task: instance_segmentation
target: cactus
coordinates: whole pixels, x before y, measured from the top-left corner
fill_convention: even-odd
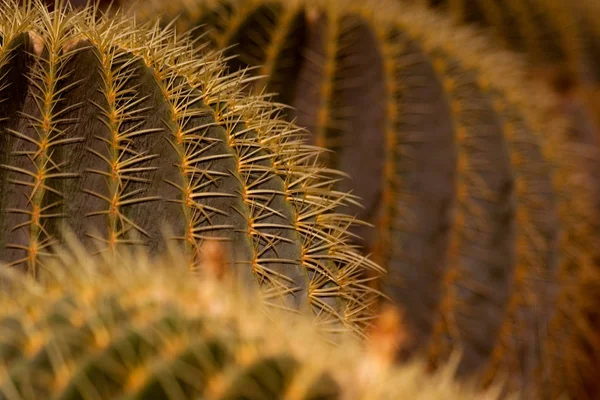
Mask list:
[[[190,279],[185,267],[186,262],[177,251],[152,260],[143,253],[117,252],[111,257],[95,260],[79,246],[73,246],[50,261],[52,273],[43,272],[37,282],[21,274],[4,274],[6,290],[0,293],[0,397],[9,400],[27,400],[57,398],[91,400],[124,398],[147,399],[277,399],[281,398],[346,400],[411,398],[418,399],[495,399],[493,392],[479,393],[465,385],[455,384],[448,373],[429,376],[421,363],[395,368],[385,361],[385,343],[398,343],[397,317],[387,312],[374,331],[378,340],[366,348],[348,337],[342,347],[328,343],[305,315],[265,314],[260,301],[261,292],[248,292],[220,266],[219,247],[204,250],[197,278]]]
[[[413,0],[445,12],[461,23],[472,23],[487,27],[502,42],[509,48],[524,53],[528,60],[534,76],[547,80],[560,92],[574,92],[582,108],[586,109],[585,120],[595,125],[592,129],[595,134],[594,145],[599,141],[598,130],[600,126],[600,105],[597,94],[600,89],[600,54],[598,46],[600,37],[596,22],[600,12],[593,2],[586,1],[576,2],[566,2],[558,0],[506,0],[449,0],[443,1]]]
[[[582,31],[588,27],[580,26],[584,16],[579,13],[580,5],[552,0],[501,1],[495,0],[461,0],[433,1],[424,0],[420,2],[447,12],[460,23],[475,23],[490,27],[500,41],[515,50],[524,52],[532,63],[538,66],[554,65],[563,71],[579,78],[586,77],[597,83],[596,65],[591,64],[594,55],[585,52],[588,45],[587,40],[593,40],[593,37],[586,37]]]
[[[582,350],[595,347],[598,336],[593,333],[594,301],[597,291],[597,218],[580,151],[567,141],[568,123],[559,109],[558,99],[538,84],[527,82],[524,64],[475,30],[459,28],[417,6],[349,1],[297,1],[261,0],[219,1],[183,0],[138,10],[142,18],[159,14],[180,15],[175,23],[181,31],[191,29],[199,37],[209,37],[213,46],[227,52],[232,70],[252,68],[258,78],[255,89],[276,92],[279,100],[297,108],[286,115],[311,131],[314,142],[335,151],[325,159],[332,166],[351,174],[355,191],[367,206],[358,215],[376,225],[377,234],[367,236],[366,248],[388,272],[383,284],[387,294],[406,309],[409,326],[417,339],[407,353],[426,352],[433,366],[443,362],[456,347],[464,351],[458,371],[465,376],[482,372],[484,382],[507,372],[511,387],[526,388],[531,396],[552,398],[565,393],[578,397],[596,354]]]
[[[177,39],[173,31],[133,26],[126,15],[107,17],[93,9],[75,11],[62,7],[49,13],[38,0],[19,6],[11,0],[2,0],[0,10],[0,183],[0,261],[38,273],[51,246],[62,242],[62,232],[70,228],[87,246],[100,252],[111,251],[119,244],[147,247],[153,255],[162,252],[168,242],[176,241],[186,253],[190,267],[194,267],[198,245],[208,238],[228,241],[234,255],[231,260],[249,280],[268,288],[275,305],[293,309],[312,307],[318,322],[334,330],[342,324],[360,334],[369,321],[369,305],[378,296],[366,286],[365,271],[381,269],[350,246],[346,228],[356,221],[335,208],[354,201],[353,197],[330,188],[341,174],[323,168],[315,161],[320,149],[304,144],[304,131],[276,117],[280,109],[263,97],[242,95],[243,76],[225,74],[221,60],[213,54],[199,58],[186,38]]]

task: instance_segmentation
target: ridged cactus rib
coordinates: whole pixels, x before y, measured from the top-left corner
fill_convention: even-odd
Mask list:
[[[154,255],[165,249],[164,226],[172,233],[166,240],[179,242],[186,250],[190,267],[194,266],[198,246],[208,237],[228,241],[234,254],[233,261],[249,280],[258,280],[277,305],[295,309],[311,305],[319,321],[335,331],[340,323],[358,332],[368,324],[370,303],[377,297],[366,285],[365,271],[380,271],[380,267],[357,253],[350,244],[346,228],[355,224],[355,219],[340,213],[337,208],[356,203],[351,195],[331,189],[341,174],[321,166],[316,160],[321,149],[306,145],[304,131],[278,117],[282,109],[259,96],[245,96],[241,90],[244,79],[240,74],[225,75],[222,61],[212,53],[199,58],[188,39],[177,39],[169,29],[133,27],[124,15],[109,19],[90,10],[75,12],[62,9],[48,13],[38,1],[20,7],[9,1],[2,4],[0,64],[0,99],[11,106],[2,109],[1,121],[0,220],[0,260],[36,273],[43,263],[39,257],[49,255],[51,246],[61,242],[64,228],[72,229],[85,245],[101,252],[111,251],[119,244],[147,247]]]
[[[555,189],[561,230],[555,234],[554,244],[547,257],[554,257],[558,265],[542,276],[554,284],[532,285],[540,279],[529,279],[529,286],[532,300],[537,296],[546,305],[536,323],[544,327],[542,333],[553,337],[537,350],[530,346],[527,353],[530,360],[535,358],[535,352],[543,353],[540,364],[534,371],[541,383],[542,394],[550,396],[568,388],[581,388],[587,385],[596,385],[593,378],[585,369],[592,370],[597,363],[597,336],[590,325],[597,316],[593,304],[597,295],[597,275],[593,266],[597,264],[597,249],[589,240],[597,240],[597,217],[594,213],[597,191],[590,187],[590,167],[582,164],[582,152],[596,153],[596,149],[581,147],[597,141],[584,135],[591,128],[581,121],[589,118],[567,109],[566,115],[576,117],[571,124],[569,137],[552,137],[553,145],[548,145],[548,134],[539,141],[546,146],[545,151],[548,160],[554,160],[553,181]],[[584,91],[594,90],[593,55],[593,35],[581,34],[587,25],[577,13],[585,3],[571,4],[551,1],[538,4],[539,10],[530,2],[505,2],[504,18],[519,18],[522,23],[505,25],[511,29],[496,29],[507,36],[512,32],[522,31],[520,37],[526,44],[523,49],[531,52],[530,56],[547,63],[559,61],[563,63],[563,68],[583,84]],[[554,331],[560,331],[573,343],[583,340],[586,344],[577,346],[577,356],[561,351],[560,339],[554,336]],[[542,365],[554,365],[547,370],[557,371],[550,377],[544,375]],[[516,359],[508,369],[514,370],[527,364]],[[577,323],[575,328],[563,318],[569,314]],[[569,277],[565,272],[571,268],[580,271]],[[562,81],[558,81],[558,91],[565,90]],[[575,391],[577,398],[590,395]],[[569,215],[566,211],[570,206],[576,211]],[[565,112],[556,106],[553,112]],[[556,290],[564,292],[559,296],[554,296]],[[532,102],[524,97],[521,104]],[[587,17],[595,14],[588,9]],[[473,64],[481,61],[477,55]],[[520,320],[525,321],[528,317],[524,314]],[[592,94],[592,111],[594,106],[594,99]],[[582,383],[582,376],[588,382]],[[547,327],[552,320],[552,328]],[[506,351],[497,349],[496,353]]]
[[[443,84],[453,113],[456,139],[457,166],[455,211],[448,253],[447,268],[442,285],[443,296],[440,303],[430,349],[430,358],[435,361],[440,355],[446,360],[453,345],[464,350],[463,370],[472,374],[488,356],[493,344],[489,339],[496,336],[500,321],[489,317],[499,314],[508,297],[508,281],[513,265],[513,226],[512,222],[513,188],[512,174],[508,166],[508,157],[504,142],[501,122],[485,93],[481,93],[475,81],[474,73],[465,69],[447,54],[440,54],[434,50],[429,54]],[[486,325],[479,323],[487,317]]]
[[[283,398],[332,400],[389,399],[407,397],[418,399],[497,399],[493,392],[481,393],[453,381],[449,367],[443,374],[426,374],[421,363],[398,367],[388,364],[375,349],[390,339],[385,330],[379,333],[377,342],[364,346],[349,337],[340,347],[328,344],[306,315],[274,314],[266,315],[261,292],[247,292],[227,271],[219,277],[214,271],[223,267],[203,250],[197,277],[191,280],[186,269],[186,261],[179,252],[150,260],[146,254],[117,251],[96,259],[77,245],[60,251],[60,257],[49,261],[53,272],[41,271],[37,281],[20,274],[0,274],[6,285],[0,296],[0,397],[10,400],[31,400],[45,398],[96,400],[121,398],[179,400],[203,398],[235,399],[248,398],[265,400]]]
[[[530,365],[535,365],[535,353],[538,345],[534,337],[539,325],[543,324],[546,312],[540,306],[547,303],[544,293],[546,289],[538,277],[549,278],[557,252],[555,247],[557,219],[549,216],[547,210],[554,209],[554,199],[550,177],[551,172],[544,160],[537,138],[532,137],[530,128],[520,112],[514,110],[515,104],[507,105],[505,93],[496,93],[493,106],[507,117],[503,122],[506,139],[511,149],[512,163],[515,171],[516,197],[517,204],[522,205],[517,210],[515,244],[518,256],[514,268],[511,291],[515,293],[507,303],[502,318],[502,326],[488,366],[487,379],[493,379],[498,369],[516,371],[522,376],[527,376]],[[518,359],[517,354],[528,354],[525,362]],[[504,368],[499,368],[498,364],[503,364]]]
[[[321,160],[331,167],[342,170],[352,176],[352,184],[348,181],[340,182],[338,188],[343,191],[351,191],[363,200],[364,208],[355,207],[346,212],[358,214],[358,218],[372,223],[376,220],[377,199],[371,187],[381,185],[371,177],[381,175],[381,165],[375,162],[359,165],[352,160],[364,155],[367,148],[369,153],[365,160],[382,158],[384,152],[382,131],[384,108],[377,100],[383,95],[382,60],[375,38],[369,26],[360,16],[345,12],[345,7],[331,2],[326,13],[321,12],[320,6],[314,9],[299,1],[290,2],[251,0],[232,3],[224,1],[206,3],[182,2],[189,12],[181,14],[174,4],[158,6],[171,9],[174,13],[168,15],[181,15],[177,22],[180,30],[192,27],[194,36],[207,35],[212,43],[232,58],[228,63],[233,70],[250,68],[258,79],[254,87],[261,92],[267,83],[267,91],[275,94],[275,100],[294,106],[295,110],[286,110],[287,118],[310,130],[313,143],[325,146],[332,151],[321,155]],[[357,226],[351,230],[360,236],[366,236],[365,231]],[[138,10],[142,14],[152,9]],[[366,52],[368,58],[359,56]]]
[[[385,146],[387,150],[383,171],[382,206],[376,222],[377,234],[374,255],[379,263],[388,267],[383,290],[406,309],[406,317],[418,334],[413,342],[413,346],[421,346],[429,340],[434,312],[439,300],[438,296],[448,240],[447,231],[451,223],[449,208],[454,194],[455,164],[455,153],[447,150],[453,146],[452,116],[441,85],[431,65],[418,47],[400,30],[383,30],[378,33],[385,62],[387,97],[393,101],[386,109]],[[415,295],[414,287],[421,288],[419,295]],[[420,208],[416,205],[424,202],[429,206]],[[430,160],[428,165],[422,165],[424,159]]]
[[[280,96],[294,97],[291,104],[299,110],[288,112],[288,118],[297,118],[297,122],[311,131],[319,131],[328,138],[340,138],[327,143],[336,153],[326,157],[331,166],[342,169],[353,177],[353,181],[339,186],[351,188],[364,202],[365,210],[356,210],[359,217],[373,223],[385,220],[387,225],[376,238],[364,231],[353,230],[366,237],[367,247],[380,262],[388,257],[384,253],[393,249],[397,262],[418,262],[423,256],[421,243],[430,239],[440,243],[440,253],[427,256],[432,270],[437,269],[444,257],[443,250],[448,222],[436,220],[435,215],[447,215],[452,190],[446,178],[452,171],[453,160],[443,147],[452,137],[443,137],[449,118],[428,119],[435,114],[410,103],[416,92],[391,88],[393,77],[384,76],[384,60],[397,64],[398,86],[421,87],[427,80],[410,79],[404,72],[414,55],[391,43],[384,49],[379,36],[387,32],[374,29],[370,16],[344,5],[332,3],[325,10],[320,6],[312,8],[301,2],[288,3],[252,1],[207,3],[187,1],[182,4],[189,13],[173,8],[174,4],[162,5],[179,15],[179,29],[193,28],[197,35],[205,32],[217,46],[227,48],[230,55],[241,54],[230,62],[232,68],[252,68],[260,75],[260,64],[252,64],[284,45],[268,38],[293,36],[279,31],[291,28],[287,24],[291,14],[300,14],[306,18],[304,32],[293,37],[304,40],[296,45],[300,50],[278,55],[282,60],[271,72],[270,77],[289,76]],[[408,180],[422,192],[402,198],[385,185],[394,183],[403,190],[400,179]],[[402,234],[412,245],[404,243],[394,246],[385,244],[388,229]],[[416,172],[411,166],[411,157],[424,157],[435,161]],[[277,72],[284,61],[286,65],[298,65],[297,80],[290,74]],[[429,157],[427,145],[439,141],[439,152]],[[411,133],[398,132],[396,124],[411,125]],[[403,53],[403,59],[393,60],[384,51]],[[448,115],[447,106],[440,100],[439,115]],[[389,159],[384,179],[383,166],[376,160]],[[423,90],[423,103],[428,105],[429,90]],[[438,200],[439,184],[445,185],[447,189]],[[389,103],[378,101],[388,91]],[[428,128],[436,126],[436,134],[427,135]],[[386,212],[381,208],[382,197],[386,198]],[[408,212],[391,211],[395,215],[385,216],[391,208]],[[391,116],[396,113],[402,114],[395,123]],[[234,42],[236,37],[243,41],[243,46]],[[426,273],[422,273],[419,284],[423,284]],[[276,22],[267,19],[280,16]],[[442,157],[440,169],[437,155]],[[268,91],[279,91],[269,86]],[[403,153],[410,157],[398,157]],[[335,39],[333,44],[326,38]],[[424,140],[420,134],[427,134]]]

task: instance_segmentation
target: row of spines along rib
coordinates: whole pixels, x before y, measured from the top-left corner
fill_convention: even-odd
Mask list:
[[[230,55],[240,55],[231,62],[232,68],[256,68],[257,76],[267,72],[266,83],[285,82],[266,87],[298,109],[293,116],[312,133],[315,141],[336,151],[327,161],[353,176],[353,189],[366,202],[363,216],[376,225],[377,234],[367,238],[367,247],[388,270],[384,288],[397,303],[405,307],[416,337],[415,349],[425,349],[434,364],[459,345],[464,354],[461,371],[468,374],[483,369],[488,380],[499,370],[511,373],[517,386],[531,384],[548,396],[577,388],[586,363],[560,344],[594,340],[587,327],[588,299],[571,297],[596,277],[587,276],[594,255],[592,206],[586,191],[572,180],[581,155],[571,153],[565,141],[562,121],[550,117],[553,110],[543,94],[527,93],[525,78],[517,72],[524,65],[472,32],[464,32],[418,8],[381,5],[382,13],[393,15],[391,22],[352,2],[286,3],[278,1],[222,1],[211,4],[191,0],[168,6],[188,10],[178,21],[182,29],[204,29],[218,48],[227,48]],[[576,329],[565,319],[568,312],[578,322]],[[557,330],[566,336],[556,337]]]
[[[333,400],[388,399],[419,396],[429,399],[497,398],[491,393],[481,393],[471,386],[456,383],[446,370],[438,376],[427,375],[423,364],[397,367],[390,363],[390,344],[402,342],[399,314],[388,308],[378,319],[372,330],[373,338],[364,345],[348,337],[337,346],[325,342],[323,335],[306,315],[266,314],[261,299],[261,293],[244,289],[221,261],[227,258],[220,247],[212,243],[203,247],[197,275],[190,277],[180,253],[150,259],[146,253],[118,251],[99,261],[77,245],[62,249],[59,257],[50,261],[52,272],[41,271],[39,280],[0,271],[0,282],[5,283],[0,295],[0,397],[9,400],[33,400],[48,398],[98,400],[127,399],[262,399],[266,400],[283,398]]]
[[[165,250],[163,227],[173,233],[166,238],[181,243],[193,268],[197,245],[208,237],[228,241],[235,255],[232,261],[250,279],[269,289],[274,303],[292,309],[312,306],[319,322],[336,331],[340,323],[359,333],[368,322],[367,309],[374,296],[364,283],[363,271],[379,267],[355,252],[348,242],[345,230],[355,220],[333,209],[353,199],[346,194],[329,189],[338,176],[313,161],[320,150],[304,145],[302,131],[277,117],[279,109],[260,97],[246,97],[240,93],[241,76],[223,74],[222,62],[212,56],[198,57],[185,40],[177,40],[169,30],[132,27],[124,16],[107,18],[88,10],[74,14],[62,8],[49,14],[38,1],[21,7],[5,0],[0,18],[0,100],[3,105],[0,117],[0,199],[0,260],[36,273],[52,246],[60,242],[63,229],[70,229],[90,247],[109,252],[119,244],[148,247],[153,254]]]

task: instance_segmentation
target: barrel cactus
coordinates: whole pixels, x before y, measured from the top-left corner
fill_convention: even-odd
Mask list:
[[[122,398],[175,400],[196,399],[320,399],[324,400],[395,399],[406,397],[413,399],[497,399],[493,393],[479,393],[469,387],[455,383],[448,374],[427,375],[421,363],[398,368],[386,363],[382,344],[397,342],[394,332],[398,332],[397,318],[382,318],[376,329],[377,342],[365,347],[348,337],[343,347],[325,342],[321,332],[303,315],[280,314],[267,316],[258,298],[261,292],[245,291],[231,275],[223,272],[216,249],[211,245],[210,252],[203,248],[197,279],[190,279],[185,267],[186,261],[178,251],[152,260],[144,254],[117,251],[114,256],[96,260],[78,246],[61,252],[60,258],[50,261],[52,274],[43,271],[37,281],[21,275],[4,274],[7,289],[0,294],[0,397],[7,400],[68,399],[97,400]]]
[[[278,100],[294,107],[286,116],[311,131],[313,142],[333,150],[324,160],[354,177],[347,183],[367,206],[356,213],[376,226],[375,234],[360,232],[367,238],[365,247],[387,271],[382,288],[396,303],[404,306],[415,340],[408,354],[427,353],[433,366],[445,361],[456,348],[463,351],[459,374],[478,374],[485,382],[507,373],[513,386],[527,389],[529,395],[550,398],[566,393],[578,397],[593,378],[588,372],[596,359],[598,335],[594,331],[598,283],[597,216],[581,149],[569,143],[570,124],[555,95],[527,77],[523,61],[486,38],[480,31],[459,27],[421,7],[398,2],[248,0],[179,0],[134,9],[141,19],[162,15],[165,22],[177,16],[175,24],[181,32],[190,30],[199,38],[209,38],[213,46],[226,52],[231,70],[254,70],[257,90],[276,93]]]
[[[162,252],[171,241],[179,244],[193,269],[198,245],[208,238],[229,242],[233,262],[249,282],[256,281],[267,289],[276,305],[292,309],[312,307],[318,322],[336,331],[341,324],[360,333],[369,320],[369,305],[377,297],[365,282],[365,271],[381,269],[351,247],[346,230],[356,220],[338,211],[340,205],[356,202],[351,195],[330,189],[341,174],[325,168],[315,161],[320,149],[305,144],[304,131],[276,117],[281,109],[262,96],[246,96],[240,91],[245,81],[241,74],[226,75],[221,60],[213,54],[199,57],[186,38],[177,39],[173,31],[132,25],[129,17],[116,15],[109,18],[91,9],[76,11],[62,7],[50,12],[37,0],[20,5],[10,0],[1,0],[0,12],[0,261],[37,275],[52,247],[62,242],[62,231],[71,230],[87,247],[103,253],[121,244],[147,247],[152,255]]]

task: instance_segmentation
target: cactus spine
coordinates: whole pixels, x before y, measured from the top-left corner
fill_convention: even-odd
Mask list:
[[[352,1],[286,2],[273,0],[217,1],[187,0],[161,8],[183,13],[178,22],[183,30],[204,25],[214,45],[240,56],[230,63],[233,69],[264,66],[267,87],[299,110],[293,116],[313,133],[313,139],[337,152],[326,161],[355,176],[356,193],[367,201],[367,213],[361,215],[376,225],[378,234],[368,240],[367,248],[388,271],[384,286],[388,294],[407,309],[407,317],[417,339],[414,350],[425,348],[433,364],[447,359],[452,349],[464,350],[460,370],[465,375],[484,370],[484,380],[492,379],[499,372],[509,373],[513,387],[526,388],[528,394],[551,398],[567,393],[579,396],[588,367],[595,356],[580,358],[559,343],[569,343],[582,351],[597,341],[590,324],[594,311],[590,304],[597,282],[595,241],[597,230],[588,181],[574,179],[582,170],[582,157],[566,139],[566,122],[559,115],[557,99],[538,85],[526,83],[523,64],[482,37],[479,31],[460,29],[416,6],[362,5]],[[299,69],[280,73],[271,60]],[[358,118],[369,127],[361,130],[352,118]],[[373,185],[373,175],[381,176],[381,185]],[[563,318],[569,314],[578,322],[574,325]],[[378,168],[367,153],[384,164]],[[271,85],[271,80],[289,85]]]
[[[106,17],[89,9],[75,13],[63,7],[49,13],[37,0],[21,6],[4,0],[0,17],[0,100],[4,105],[0,117],[0,261],[37,273],[52,246],[62,241],[61,233],[67,226],[89,247],[111,252],[119,244],[147,247],[153,255],[165,249],[166,242],[175,241],[185,249],[192,268],[198,245],[208,238],[228,241],[233,253],[232,261],[249,279],[260,282],[279,306],[296,309],[310,305],[321,323],[334,330],[342,324],[358,332],[368,323],[368,307],[376,296],[365,285],[364,271],[380,268],[354,251],[344,230],[355,221],[334,208],[354,200],[350,195],[330,189],[340,174],[323,168],[314,161],[320,150],[304,144],[304,131],[278,118],[279,108],[259,96],[248,97],[241,94],[242,76],[224,74],[222,61],[212,55],[198,57],[187,39],[176,39],[173,31],[132,26],[125,16]],[[173,233],[164,242],[163,224]]]

